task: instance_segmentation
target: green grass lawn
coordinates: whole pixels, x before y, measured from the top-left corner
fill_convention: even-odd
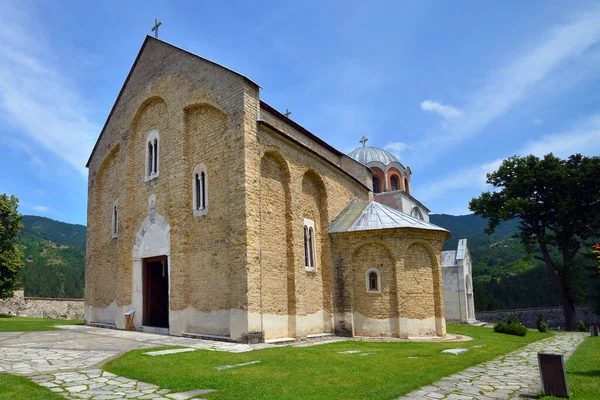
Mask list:
[[[83,324],[83,321],[79,320],[67,320],[55,319],[37,318],[21,317],[5,314],[0,314],[0,332],[21,332],[40,331],[57,330],[53,325],[64,325]]]
[[[29,380],[27,377],[10,375],[6,373],[0,373],[0,400],[14,400],[18,399],[37,400],[55,400],[64,399],[63,397],[55,393],[44,387],[38,385]]]
[[[567,362],[566,366],[570,392],[572,393],[572,399],[577,400],[589,400],[598,399],[600,395],[600,337],[588,337],[578,348],[572,356]]]
[[[281,347],[236,354],[201,350],[194,352],[152,357],[141,355],[148,349],[132,351],[106,365],[104,369],[113,373],[151,383],[179,392],[196,389],[218,389],[215,393],[207,394],[202,396],[211,399],[388,399],[400,396],[443,377],[517,349],[527,344],[551,336],[530,330],[525,338],[495,333],[493,329],[458,325],[448,325],[448,332],[474,337],[474,341],[447,343],[400,342],[393,343],[352,341],[307,347]],[[481,344],[487,345],[459,356],[440,354],[443,349],[459,347],[469,347]],[[248,362],[256,360],[262,363],[217,372],[213,367]],[[345,350],[359,350],[373,354],[366,356],[337,353]]]

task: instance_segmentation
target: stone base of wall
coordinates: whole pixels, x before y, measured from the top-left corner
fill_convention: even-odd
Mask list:
[[[504,310],[484,312],[476,312],[476,319],[480,321],[495,323],[499,321],[506,321],[509,314],[513,313],[518,321],[527,327],[535,328],[538,316],[541,312],[550,329],[564,329],[566,324],[562,307],[553,307],[549,308],[540,308],[524,309]],[[587,306],[576,306],[577,321],[582,320],[588,326],[591,324],[600,325],[600,315],[594,313],[591,307]]]
[[[14,297],[10,299],[0,300],[0,313],[31,317],[61,319],[73,320],[84,319],[84,299],[41,298],[23,297],[23,291],[15,291]]]

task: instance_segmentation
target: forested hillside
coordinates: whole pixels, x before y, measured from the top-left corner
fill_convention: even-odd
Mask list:
[[[69,224],[38,216],[23,216],[22,220],[24,227],[19,236],[17,242],[24,254],[25,267],[21,272],[21,279],[26,296],[35,297],[83,298],[84,288],[86,227],[81,225]]]
[[[544,264],[528,255],[518,239],[512,237],[518,230],[518,221],[509,221],[500,225],[491,237],[483,232],[488,223],[481,217],[474,215],[456,216],[441,214],[434,214],[429,217],[432,223],[450,230],[453,236],[444,244],[444,250],[455,250],[459,238],[467,238],[473,262],[473,284],[476,310],[482,311],[489,310],[552,306],[560,306],[561,302],[555,292],[554,283]],[[593,260],[581,256],[578,261],[581,266],[580,274],[574,282],[579,289],[578,304],[587,304],[589,295],[594,289],[588,274],[593,268]]]

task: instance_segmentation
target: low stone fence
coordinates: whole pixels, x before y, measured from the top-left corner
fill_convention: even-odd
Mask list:
[[[65,319],[73,320],[78,319],[84,319],[84,299],[50,298],[23,297],[23,291],[15,291],[14,297],[10,299],[0,300],[0,313],[31,317]]]
[[[509,314],[513,313],[518,321],[527,327],[535,328],[538,316],[541,312],[548,325],[552,329],[564,329],[565,325],[564,313],[562,307],[549,307],[545,308],[519,309],[492,311],[476,312],[476,319],[481,321],[494,323],[500,321],[506,321]],[[594,313],[591,307],[587,306],[576,306],[577,320],[583,320],[587,327],[591,324],[600,325],[600,315]]]

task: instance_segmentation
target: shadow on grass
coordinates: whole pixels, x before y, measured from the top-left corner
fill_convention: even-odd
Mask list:
[[[577,372],[570,372],[571,375],[575,375],[591,377],[600,377],[600,370],[591,370],[593,371]]]
[[[4,314],[0,313],[0,318],[13,318],[16,316],[9,314]]]

